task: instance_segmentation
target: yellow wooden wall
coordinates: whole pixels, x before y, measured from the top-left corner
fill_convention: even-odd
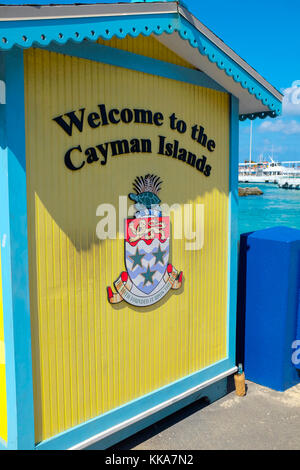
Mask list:
[[[167,79],[36,49],[25,50],[26,143],[28,186],[28,218],[35,416],[36,442],[40,441],[212,364],[226,356],[227,330],[228,181],[229,177],[229,99],[227,94]],[[132,183],[135,177],[149,172],[159,175],[164,182],[161,193],[162,201],[169,204],[203,203],[205,207],[205,244],[201,251],[185,251],[185,240],[172,240],[172,264],[184,273],[184,285],[180,291],[170,293],[158,304],[145,308],[133,308],[124,303],[113,307],[107,300],[106,287],[112,285],[124,268],[124,240],[99,241],[96,236],[96,207],[104,202],[118,206],[118,197],[132,192]],[[201,123],[217,143],[217,150],[208,156],[213,169],[209,179],[185,163],[156,154],[157,134],[166,135],[170,140],[179,137],[169,129],[167,117],[174,112],[190,124]],[[60,114],[83,107],[89,112],[95,111],[100,102],[111,108],[137,107],[163,112],[166,118],[163,127],[119,124],[96,129],[85,127],[83,133],[75,132],[72,137],[67,136],[51,118]],[[120,138],[153,138],[153,154],[109,157],[106,167],[95,163],[73,173],[65,167],[63,159],[65,151],[78,143],[84,148]],[[187,135],[179,136],[181,145],[201,156],[203,150]]]
[[[0,438],[5,441],[7,441],[7,405],[6,388],[6,384],[5,355],[4,334],[3,311],[2,288],[1,258],[1,249],[0,252]]]

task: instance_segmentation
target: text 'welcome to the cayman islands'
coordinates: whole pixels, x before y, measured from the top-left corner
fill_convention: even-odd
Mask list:
[[[216,150],[215,140],[208,137],[203,126],[195,123],[189,126],[185,121],[173,112],[166,119],[162,112],[154,112],[150,110],[125,108],[120,110],[116,108],[108,109],[105,104],[99,104],[96,111],[87,113],[85,108],[70,111],[53,119],[67,135],[71,137],[77,133],[83,133],[86,127],[93,129],[102,129],[108,126],[116,126],[121,123],[128,125],[132,124],[149,125],[155,126],[159,129],[167,121],[171,130],[176,132],[179,136],[188,133],[193,141],[199,144],[200,151],[198,155],[181,146],[179,140],[175,139],[171,140],[165,136],[158,134],[156,143],[150,138],[121,138],[117,140],[102,143],[84,148],[79,144],[68,148],[64,155],[65,166],[72,171],[78,171],[87,165],[96,164],[105,166],[110,157],[133,154],[154,154],[161,155],[175,159],[191,166],[207,177],[212,173],[212,167],[208,160],[207,156]],[[205,150],[209,153],[201,154]]]

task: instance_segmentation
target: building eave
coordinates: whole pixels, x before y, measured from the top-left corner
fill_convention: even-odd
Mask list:
[[[268,82],[254,69],[243,59],[237,54],[218,37],[186,9],[179,5],[178,11],[180,15],[181,15],[192,25],[200,32],[204,35],[211,41],[221,50],[233,60],[242,68],[260,83],[278,99],[280,100],[284,97],[279,91]]]
[[[145,36],[156,35],[157,39],[200,70],[206,73],[224,88],[240,100],[240,119],[274,117],[281,114],[283,95],[268,82],[219,38],[184,7],[176,2],[144,2],[142,3],[48,5],[0,5],[0,49],[6,51],[15,46],[26,48],[34,46],[47,46],[52,42],[63,44],[70,40],[79,43],[86,39],[94,41],[100,37],[107,40],[113,37],[123,38],[128,35],[135,37],[141,34]]]

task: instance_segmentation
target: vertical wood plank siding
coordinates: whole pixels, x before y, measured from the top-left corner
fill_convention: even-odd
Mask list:
[[[229,155],[229,96],[225,93],[134,71],[36,49],[24,50],[25,72],[29,250],[36,442],[41,441],[225,358],[227,353],[227,290]],[[113,306],[107,302],[106,287],[112,285],[124,268],[124,240],[99,240],[96,235],[97,218],[96,209],[100,203],[110,203],[118,209],[119,195],[129,195],[135,177],[149,172],[159,175],[163,181],[160,195],[163,203],[184,205],[192,203],[194,216],[197,204],[204,204],[204,248],[198,251],[185,251],[186,240],[171,240],[171,263],[185,274],[181,291],[170,293],[155,306],[134,309],[125,303]],[[55,116],[86,107],[86,114],[96,110],[99,103],[105,103],[108,109],[141,108],[163,112],[166,121],[162,127],[119,123],[92,129],[85,122],[83,132],[74,131],[71,138],[52,120]],[[64,166],[64,154],[70,148],[80,144],[82,149],[122,138],[152,138],[152,154],[109,155],[107,165],[87,164],[79,171],[72,172]],[[158,154],[158,135],[166,136],[168,141],[179,140],[180,145],[201,157],[204,153],[212,167],[211,176],[207,177],[186,163]],[[207,134],[216,141],[216,149],[212,154],[190,138],[190,127],[196,123],[204,126]],[[189,130],[183,135],[169,129],[169,117],[173,112],[188,124]],[[167,60],[160,46],[150,42],[149,47],[156,58]],[[141,49],[147,55],[147,40],[143,37]],[[175,60],[170,51],[169,61]],[[170,218],[174,227],[174,214]]]

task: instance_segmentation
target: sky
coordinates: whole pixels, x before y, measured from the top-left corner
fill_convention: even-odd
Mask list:
[[[268,118],[264,120],[256,119],[253,123],[253,149],[252,158],[257,161],[262,153],[265,159],[272,155],[272,148],[275,161],[289,161],[300,160],[300,38],[299,34],[300,26],[300,2],[287,0],[283,1],[273,0],[251,0],[251,2],[244,2],[237,0],[212,0],[205,2],[201,0],[184,0],[189,10],[276,88],[284,94],[283,112],[282,116],[276,119]],[[240,161],[249,160],[250,126],[250,120],[240,124]]]
[[[265,159],[272,155],[276,161],[289,161],[300,160],[300,39],[299,35],[300,25],[300,2],[296,0],[253,0],[249,2],[238,0],[183,0],[190,11],[275,87],[285,95],[282,116],[276,119],[253,120],[253,149],[252,158],[257,161],[262,153]],[[250,123],[248,119],[245,123],[240,123],[240,161],[249,160]],[[108,0],[104,3],[114,3]]]

